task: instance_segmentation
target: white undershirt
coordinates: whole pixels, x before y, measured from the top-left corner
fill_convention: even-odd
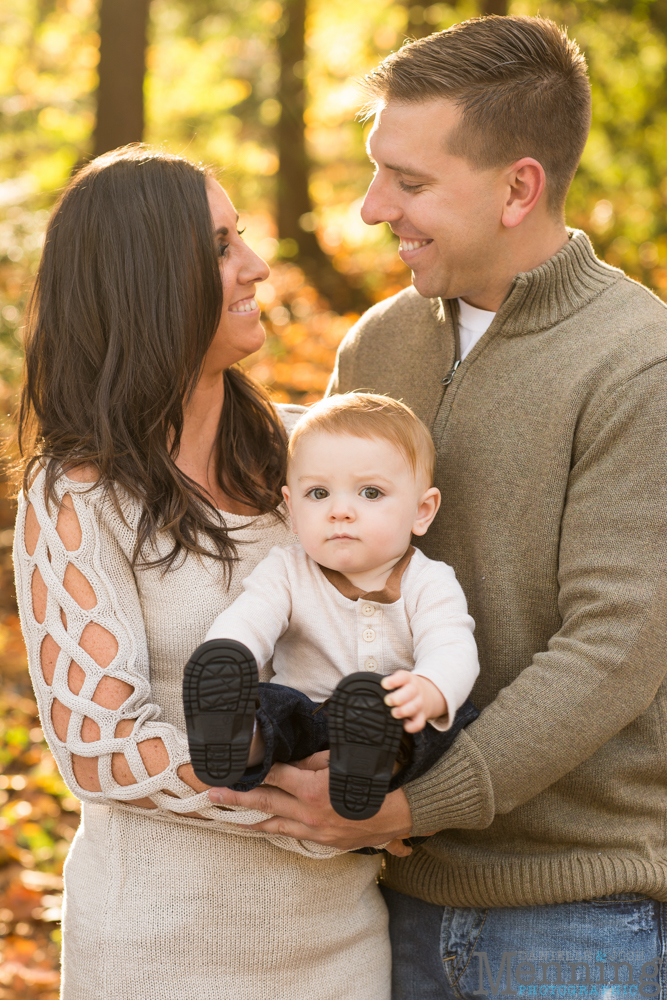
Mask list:
[[[461,360],[466,357],[490,326],[497,313],[473,307],[460,298],[458,300],[459,310],[459,332]]]

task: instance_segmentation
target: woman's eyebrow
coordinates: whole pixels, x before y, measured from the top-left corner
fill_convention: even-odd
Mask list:
[[[216,235],[228,236],[229,231],[228,227],[224,226],[216,229],[215,231]],[[240,217],[237,213],[236,218],[236,223],[238,224]]]

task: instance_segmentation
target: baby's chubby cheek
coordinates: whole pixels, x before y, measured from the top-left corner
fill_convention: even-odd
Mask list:
[[[292,528],[294,532],[298,537],[299,542],[306,552],[318,561],[318,556],[322,554],[326,547],[328,532],[326,526],[312,518],[296,517],[292,517]]]
[[[384,558],[388,558],[387,553],[392,554],[394,549],[401,555],[410,543],[411,533],[410,527],[399,518],[391,519],[387,518],[382,520],[378,518],[375,524],[369,524],[363,536],[363,541],[367,549],[383,554]]]

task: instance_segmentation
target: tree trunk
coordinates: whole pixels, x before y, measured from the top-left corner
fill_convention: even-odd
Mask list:
[[[667,35],[667,0],[656,0],[648,6],[648,13],[652,23],[657,29],[661,31],[663,35]]]
[[[120,146],[141,140],[143,136],[144,116],[143,89],[148,12],[150,0],[100,0],[100,40],[99,84],[97,95],[97,119],[94,136],[94,155],[96,156]]]
[[[481,13],[485,15],[495,15],[506,16],[508,12],[508,4],[507,0],[482,0],[481,5]]]
[[[306,93],[304,79],[306,0],[283,0],[283,16],[286,22],[285,30],[278,39],[280,70],[277,98],[281,106],[281,116],[275,128],[279,165],[277,177],[277,217],[278,233],[281,240],[292,240],[296,245],[296,252],[288,255],[300,265],[320,292],[328,298],[334,308],[340,311],[356,306],[364,307],[368,304],[363,292],[350,287],[344,276],[335,270],[330,259],[321,248],[312,229],[312,218],[304,220],[313,210],[309,189],[310,163],[306,147],[304,114]]]
[[[282,109],[276,132],[279,161],[277,180],[277,222],[280,239],[293,239],[298,245],[298,257],[311,257],[316,259],[323,253],[313,232],[304,231],[299,220],[313,210],[308,188],[310,166],[306,149],[304,116],[305,106],[305,92],[304,75],[306,0],[284,0],[284,17],[288,25],[278,40],[280,67],[279,87],[277,97]]]

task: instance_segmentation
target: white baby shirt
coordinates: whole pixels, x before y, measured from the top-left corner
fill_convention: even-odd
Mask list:
[[[430,721],[439,731],[450,728],[456,712],[468,696],[479,672],[473,620],[468,614],[465,596],[450,565],[430,559],[411,547],[394,568],[382,591],[362,593],[341,574],[321,567],[297,544],[285,548],[275,547],[244,581],[244,593],[216,618],[205,639],[224,638],[237,640],[251,649],[260,670],[273,657],[274,682],[296,688],[318,703],[326,700],[343,677],[357,671],[371,671],[386,675],[403,668],[430,679],[445,697],[450,713],[442,719]]]

